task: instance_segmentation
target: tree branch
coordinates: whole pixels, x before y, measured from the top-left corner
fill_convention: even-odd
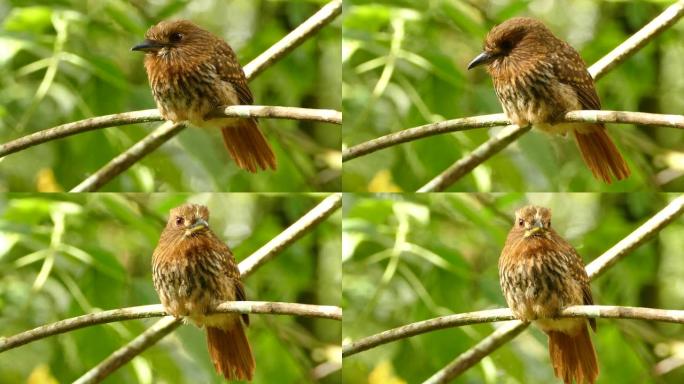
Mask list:
[[[511,124],[504,113],[460,118],[406,129],[401,131],[391,133],[351,147],[343,151],[343,162],[386,148],[396,145],[436,135],[479,128],[486,128]],[[684,115],[657,114],[626,111],[587,110],[570,111],[559,122],[617,123],[634,124],[653,126],[663,126],[684,129]]]
[[[624,61],[661,33],[678,21],[684,14],[684,0],[681,0],[667,8],[650,22],[631,36],[621,44],[591,66],[588,71],[596,81],[616,66]]]
[[[305,233],[311,230],[334,211],[341,206],[341,194],[334,194],[326,198],[272,240],[238,264],[242,277],[247,277],[266,262],[271,260]],[[172,331],[177,325],[170,330],[160,325],[164,318],[138,337],[119,349],[84,375],[92,379],[94,372],[105,372],[102,376],[98,376],[99,381],[129,361]],[[87,383],[95,381],[84,381]]]
[[[336,16],[340,14],[342,5],[341,0],[333,0],[326,5],[295,29],[259,56],[243,67],[246,77],[250,80],[309,38],[324,26],[330,23]],[[176,135],[185,127],[181,123],[172,130],[165,122],[132,147],[123,152],[77,186],[71,192],[95,191],[129,168],[135,163]]]
[[[683,204],[684,194],[675,199],[651,218],[610,249],[587,265],[586,269],[589,277],[593,279],[615,264],[620,259],[650,239],[653,235],[661,230],[684,212]],[[529,325],[518,321],[505,328],[502,327],[459,356],[446,366],[434,374],[426,383],[445,383],[456,377],[477,363],[483,358],[524,330]]]
[[[438,317],[432,319],[416,322],[382,332],[359,340],[343,347],[343,357],[347,357],[360,352],[394,341],[437,330],[475,324],[492,322],[517,320],[509,308],[500,308]],[[668,310],[638,307],[608,306],[593,305],[589,306],[570,306],[563,309],[559,318],[570,317],[613,318],[670,322],[684,324],[684,310]]]
[[[70,191],[71,193],[90,192],[97,191],[114,177],[130,167],[136,162],[154,150],[181,131],[186,128],[185,124],[167,121],[152,132],[136,143],[130,148],[113,159],[109,161],[106,165],[88,177]]]
[[[129,343],[120,348],[75,381],[74,384],[98,383],[115,371],[119,367],[129,361],[135,356],[141,353],[149,347],[155,344],[182,324],[182,320],[171,317],[164,317],[158,321],[151,327],[146,330]]]
[[[267,262],[305,234],[313,227],[328,217],[342,205],[342,193],[336,193],[327,197],[303,216],[262,247],[243,260],[239,265],[242,276],[248,276],[255,271],[258,267]]]
[[[256,76],[283,56],[290,52],[300,45],[311,35],[315,33],[335,19],[342,11],[342,0],[333,0],[328,3],[308,19],[301,24],[282,39],[249,63],[244,66],[244,71],[248,79]]]
[[[155,317],[168,316],[161,304],[148,305],[123,308],[92,313],[48,324],[8,337],[0,337],[0,353],[40,339],[78,329],[96,325],[119,321]],[[336,320],[342,320],[342,309],[335,306],[314,305],[294,303],[247,301],[228,301],[218,305],[213,313],[235,313],[258,314],[290,315],[308,317],[322,318]]]
[[[502,130],[498,135],[484,143],[471,152],[466,156],[460,159],[419,189],[417,192],[439,192],[443,191],[463,176],[471,171],[480,164],[504,148],[531,129],[531,126],[523,127],[519,127],[516,125],[509,125]]]
[[[158,121],[163,120],[157,109],[149,109],[90,118],[42,130],[0,145],[0,158],[19,151],[50,141],[67,137],[73,135],[98,129],[131,124]],[[323,122],[337,124],[342,124],[342,112],[326,109],[312,109],[292,107],[244,105],[234,105],[221,108],[209,115],[210,118],[234,117],[249,118],[272,118]]]

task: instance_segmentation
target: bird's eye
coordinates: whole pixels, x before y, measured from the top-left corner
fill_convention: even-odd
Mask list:
[[[523,219],[519,219],[518,221],[518,225],[521,227],[525,226],[524,225],[524,221]]]
[[[510,51],[513,47],[513,43],[509,40],[504,40],[500,42],[500,48],[504,51]]]
[[[176,225],[181,226],[184,224],[184,218],[180,216],[176,217],[175,221]]]
[[[169,38],[170,42],[175,43],[176,43],[180,42],[183,38],[183,34],[181,33],[176,32],[176,33],[171,34]]]

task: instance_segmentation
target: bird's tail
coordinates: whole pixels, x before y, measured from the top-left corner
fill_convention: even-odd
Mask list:
[[[256,120],[252,119],[239,119],[239,122],[234,122],[230,125],[222,128],[223,141],[231,156],[239,167],[254,173],[259,169],[264,170],[268,168],[276,169],[276,161],[275,156],[269,144],[258,127]]]
[[[609,185],[612,181],[612,174],[618,181],[627,178],[631,173],[628,166],[615,145],[607,134],[605,128],[600,125],[595,125],[590,128],[581,132],[577,129],[573,130],[574,135],[584,161],[596,178],[603,181]]]
[[[588,332],[588,327],[584,324],[580,332],[574,336],[562,332],[554,331],[547,331],[549,342],[549,349],[550,357],[554,370],[555,376],[563,380],[565,384],[572,384],[573,380],[578,384],[588,383],[589,384],[594,384],[599,373],[596,354]]]
[[[238,321],[231,326],[224,329],[215,327],[207,327],[207,338],[209,354],[217,372],[222,375],[228,380],[252,380],[255,368],[255,361],[252,354],[251,348],[245,334],[242,324]]]

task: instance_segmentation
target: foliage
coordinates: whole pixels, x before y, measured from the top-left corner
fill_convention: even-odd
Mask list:
[[[214,231],[233,249],[236,259],[240,261],[266,243],[318,203],[323,196],[287,196],[247,194],[152,194],[82,194],[76,195],[10,194],[0,196],[0,328],[4,337],[44,324],[98,310],[159,303],[152,284],[150,261],[169,209],[187,201],[207,204],[211,212],[210,223]],[[335,214],[244,280],[248,299],[332,305],[340,305],[340,214]],[[339,363],[341,325],[336,321],[285,316],[252,315],[248,333],[257,363],[255,382],[265,382],[276,376],[281,383],[297,383],[311,381],[312,368],[324,363]],[[60,382],[71,382],[152,324],[156,319],[114,323],[86,328],[41,340],[3,353],[0,358],[0,383],[26,382],[29,376],[53,377]],[[224,380],[213,372],[202,330],[186,324],[112,375],[110,382],[220,383]],[[324,383],[340,382],[338,372],[320,381]]]
[[[142,63],[142,55],[129,49],[143,39],[146,28],[163,19],[180,18],[190,19],[226,39],[236,51],[243,66],[256,57],[317,11],[325,1],[277,2],[244,0],[191,2],[186,0],[94,1],[65,0],[28,2],[19,0],[0,0],[0,137],[1,143],[50,127],[91,117],[155,107]],[[238,169],[230,159],[217,132],[205,131],[190,127],[103,188],[109,191],[306,191],[339,190],[341,167],[339,163],[340,129],[337,125],[264,119],[260,123],[276,153],[280,169],[253,175]],[[0,190],[23,191],[49,191],[70,189],[150,132],[161,123],[150,123],[104,129],[43,144],[9,156],[0,163]],[[336,22],[312,36],[308,41],[250,82],[256,104],[340,109],[340,22]]]
[[[532,16],[543,20],[554,32],[576,48],[587,63],[594,63],[659,14],[671,2],[559,1],[411,1],[375,2],[364,0],[349,0],[345,9],[343,37],[343,106],[345,115],[343,146],[348,147],[395,131],[448,119],[502,112],[491,82],[484,68],[466,71],[467,64],[480,52],[485,35],[492,26],[514,16]],[[680,130],[658,127],[638,127],[627,125],[609,125],[608,130],[634,172],[628,181],[608,186],[594,179],[583,163],[572,138],[552,137],[533,130],[449,188],[454,191],[633,191],[645,187],[655,190],[680,190],[684,186],[682,157],[684,133]],[[681,42],[684,38],[684,25],[680,22],[649,43],[635,55],[609,72],[597,85],[604,109],[679,114],[684,110],[684,53]],[[414,191],[498,132],[499,128],[445,134],[396,146],[344,163],[343,185],[347,191]]]
[[[552,208],[555,229],[575,247],[587,263],[599,256],[665,206],[672,196],[665,194],[450,194],[420,195],[348,195],[344,202],[343,249],[343,340],[351,341],[405,324],[448,314],[469,312],[506,306],[499,284],[497,261],[516,209],[526,204],[536,204]],[[596,304],[679,309],[684,298],[682,291],[675,283],[684,279],[681,259],[683,220],[679,219],[591,283]],[[662,376],[653,374],[655,364],[680,356],[678,350],[683,341],[682,326],[664,323],[598,319],[598,332],[592,336],[598,353],[601,372],[599,383],[656,382],[683,382],[684,371],[680,368]],[[346,382],[364,382],[379,371],[386,372],[393,369],[395,376],[409,383],[421,382],[488,335],[501,324],[493,323],[441,330],[384,345],[344,359],[342,379]],[[456,382],[483,383],[549,383],[554,381],[544,334],[532,327],[466,372]]]

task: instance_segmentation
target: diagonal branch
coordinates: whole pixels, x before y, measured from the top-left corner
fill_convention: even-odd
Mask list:
[[[610,249],[586,266],[590,278],[596,277],[628,253],[640,246],[661,230],[684,212],[684,195],[680,195],[647,221]],[[496,331],[459,356],[446,366],[434,374],[426,383],[446,383],[459,375],[477,363],[483,358],[514,337],[529,325],[519,322],[513,323],[505,329],[501,328]]]
[[[324,219],[341,206],[341,194],[334,194],[326,198],[268,243],[238,264],[242,277],[247,277],[266,262],[271,260],[304,234],[310,231]],[[122,347],[92,369],[81,378],[88,378],[84,383],[97,382],[111,373],[129,361],[172,331],[177,325],[170,329],[158,325],[166,319],[166,317],[135,339]],[[105,372],[102,376],[94,377],[94,372]],[[279,239],[276,244],[275,239]],[[141,347],[137,347],[140,343]]]
[[[496,136],[479,146],[465,157],[460,159],[440,174],[431,180],[416,192],[439,192],[443,191],[459,179],[471,171],[480,164],[504,148],[531,129],[531,126],[523,127],[519,127],[516,125],[509,125]]]
[[[113,159],[109,161],[106,165],[88,177],[70,191],[72,193],[97,191],[110,180],[130,167],[139,160],[156,149],[181,131],[187,127],[182,123],[174,123],[168,120],[130,148]]]
[[[259,56],[243,67],[246,77],[250,80],[280,59],[286,54],[301,44],[323,27],[331,22],[342,10],[342,0],[332,0],[298,27]],[[184,126],[180,124],[174,130],[169,130],[169,126],[164,123],[135,145],[122,153],[72,190],[72,192],[95,191],[107,183],[180,132]]]
[[[163,120],[157,109],[144,110],[128,112],[90,118],[42,130],[0,145],[0,158],[36,145],[77,134],[103,128]],[[245,105],[234,105],[220,108],[215,112],[210,114],[208,118],[234,117],[249,118],[264,118],[287,119],[342,124],[342,112],[326,109],[312,109],[293,107]]]
[[[492,114],[448,120],[406,129],[388,134],[351,147],[343,151],[343,162],[362,156],[396,145],[436,135],[479,128],[486,128],[511,124],[504,114]],[[617,123],[634,124],[653,126],[663,126],[684,129],[684,115],[653,114],[640,112],[595,110],[578,110],[567,113],[559,122]]]
[[[631,36],[621,44],[591,66],[589,72],[596,80],[600,78],[617,65],[623,62],[653,39],[677,22],[684,14],[684,0],[680,0],[667,8],[650,22]]]
[[[327,218],[339,208],[342,206],[342,193],[336,193],[329,196],[322,201],[316,206],[270,241],[241,262],[239,266],[242,276],[248,276],[254,272],[260,266],[269,261],[283,250],[308,232],[311,228]]]
[[[244,71],[248,79],[256,76],[283,56],[295,49],[311,35],[315,33],[328,24],[342,13],[342,0],[333,0],[328,3],[308,19],[301,24],[282,39],[249,63],[244,66]]]
[[[164,317],[133,340],[113,353],[99,364],[91,369],[75,381],[74,384],[98,383],[116,370],[117,368],[126,363],[134,356],[138,355],[151,346],[155,344],[182,324],[182,320],[171,317]]]
[[[161,304],[149,305],[123,308],[88,314],[47,324],[19,334],[4,338],[0,338],[0,353],[40,339],[78,329],[96,325],[120,321],[145,318],[168,316]],[[277,302],[243,301],[227,301],[217,306],[213,313],[234,313],[288,315],[338,320],[342,320],[342,311],[340,307],[332,306]]]

